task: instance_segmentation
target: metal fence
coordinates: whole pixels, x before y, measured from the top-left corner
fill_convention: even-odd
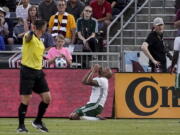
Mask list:
[[[92,66],[90,65],[98,64],[104,67],[118,68],[119,70],[120,66],[120,53],[109,53],[105,52],[105,53],[100,52],[96,53],[95,52],[91,53],[87,52],[89,53],[83,52],[75,52],[71,55],[73,55],[73,60],[72,67],[75,68],[89,68]]]
[[[98,64],[104,67],[117,68],[119,71],[120,67],[120,53],[116,53],[100,52],[73,52],[72,55],[72,59],[73,57],[71,68],[90,68],[92,65],[97,64]],[[21,51],[0,51],[0,57],[1,57],[0,61],[0,65],[6,65],[2,67],[5,68],[18,68],[20,65],[21,55]],[[45,68],[49,68],[46,58],[45,60],[44,58],[43,63]]]

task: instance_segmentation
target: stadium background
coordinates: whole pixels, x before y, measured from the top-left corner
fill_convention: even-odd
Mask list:
[[[108,30],[113,30],[107,32],[107,44],[108,42],[107,51],[107,55],[112,52],[117,52],[122,56],[116,60],[121,61],[120,65],[119,70],[126,71],[132,71],[132,60],[139,61],[142,65],[145,71],[147,71],[147,63],[142,63],[145,61],[148,61],[143,59],[141,62],[141,58],[146,58],[139,53],[134,52],[134,50],[137,50],[145,39],[147,34],[148,34],[152,25],[152,21],[155,17],[160,16],[158,17],[163,17],[166,26],[167,26],[165,31],[164,40],[168,45],[172,47],[172,42],[174,39],[176,29],[175,31],[173,24],[173,20],[175,16],[174,12],[174,8],[175,0],[148,0],[140,1],[143,3],[137,4],[138,0],[131,0],[125,9],[114,19],[112,24],[117,24],[121,23],[119,26],[115,25],[111,25]],[[13,98],[18,96],[18,80],[17,76],[18,70],[14,69],[7,69],[4,74],[4,70],[2,69],[0,74],[2,75],[2,87],[2,91],[6,91],[10,87],[10,91],[6,92],[9,97],[7,100],[3,94],[1,94],[2,99],[1,104],[5,103],[3,106],[7,107],[7,110],[12,109],[6,103],[7,102],[11,104],[19,101],[15,98]],[[14,59],[11,59],[12,54],[7,56],[4,52],[5,57],[1,57],[0,62],[1,62],[0,66],[9,67],[14,68],[19,66],[19,55]],[[50,77],[53,81],[49,83],[53,83],[52,88],[56,86],[58,93],[60,88],[54,84],[56,80],[55,78],[53,79]],[[60,101],[59,99],[58,103],[60,104],[67,103],[64,101]],[[12,117],[16,116],[16,112],[11,113]],[[133,51],[128,54],[125,50],[129,50]],[[110,62],[108,58],[104,60],[108,63]],[[15,48],[14,51],[19,51],[19,48]],[[98,60],[97,63],[101,63],[101,60]],[[119,31],[115,35],[115,30]],[[115,41],[110,42],[112,38]],[[61,84],[66,90],[67,88]],[[14,92],[13,96],[10,94]],[[72,97],[68,95],[67,98]],[[11,105],[15,108],[17,106]],[[12,63],[10,62],[10,58],[12,61]],[[108,64],[111,66],[114,64]],[[29,113],[28,116],[32,116]],[[129,69],[131,70],[126,70],[126,68]],[[71,90],[74,88],[69,88]],[[64,100],[61,96],[60,98]],[[68,113],[71,111],[69,109]],[[34,111],[33,115],[36,113]],[[130,12],[127,10],[130,9]],[[57,77],[57,73],[55,76]],[[67,93],[62,91],[63,93]],[[121,40],[121,42],[118,41]],[[119,64],[116,65],[119,66]],[[73,93],[76,94],[78,93]],[[33,102],[32,105],[33,107]]]

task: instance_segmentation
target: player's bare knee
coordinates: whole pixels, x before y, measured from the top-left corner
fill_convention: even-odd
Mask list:
[[[42,99],[44,103],[49,104],[51,101],[51,97],[50,93],[45,93],[41,95]]]
[[[21,95],[21,102],[26,105],[28,105],[30,101],[30,100],[32,97],[32,95]]]
[[[47,98],[43,98],[43,102],[47,104],[50,104],[51,100],[51,98],[49,97],[45,97]]]

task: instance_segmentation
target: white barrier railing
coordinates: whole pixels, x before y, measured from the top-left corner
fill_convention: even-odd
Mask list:
[[[71,68],[89,68],[94,64],[99,64],[104,67],[107,67],[120,69],[120,53],[116,53],[98,52],[73,52],[72,54],[73,60]],[[6,63],[7,61],[7,68],[15,68],[19,67],[21,56],[21,52],[19,51],[0,51],[1,58],[2,57],[4,57],[4,61],[0,60],[0,64],[1,62]],[[44,67],[48,68],[48,65],[46,60],[44,60]]]

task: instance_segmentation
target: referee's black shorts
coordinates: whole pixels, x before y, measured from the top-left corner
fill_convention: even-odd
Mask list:
[[[49,90],[47,82],[45,78],[45,75],[43,71],[42,70],[38,70],[27,67],[23,65],[21,65],[20,74],[20,95],[27,95],[32,94],[32,90],[33,91],[39,94],[40,94],[44,92],[48,92]]]

